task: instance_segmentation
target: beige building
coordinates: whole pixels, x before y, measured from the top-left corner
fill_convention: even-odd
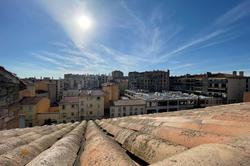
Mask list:
[[[115,101],[119,99],[119,94],[120,96],[118,84],[114,83],[105,83],[102,85],[102,89],[105,94],[104,101],[104,107],[105,109],[109,109],[110,105]]]
[[[45,113],[49,111],[50,101],[48,98],[42,97],[24,97],[19,103],[20,108],[19,115],[20,127],[31,127],[37,125],[38,125],[37,120],[37,114],[40,113]]]
[[[127,99],[129,100],[121,100],[115,101],[113,106],[110,107],[110,117],[119,117],[133,115],[146,114],[146,102],[143,100],[133,100]]]
[[[118,85],[120,93],[120,95],[124,95],[126,89],[127,91],[128,87],[129,83],[128,85],[128,79],[125,77],[124,77],[120,79],[116,79],[114,80]]]
[[[86,120],[93,119],[104,118],[104,92],[100,90],[84,90],[80,92],[79,99],[79,107],[80,119],[83,120],[88,119]]]
[[[74,122],[79,120],[79,97],[73,96],[75,97],[70,96],[72,97],[63,97],[59,104],[59,122],[64,122],[62,123],[70,122]]]

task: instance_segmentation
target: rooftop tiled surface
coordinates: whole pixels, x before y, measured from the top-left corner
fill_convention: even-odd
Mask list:
[[[107,119],[77,123],[72,123],[20,129],[5,130],[0,132],[0,165],[26,165],[30,166],[45,165],[92,165],[116,165],[156,165],[193,166],[200,165],[211,166],[220,165],[225,166],[250,165],[250,103],[239,103],[241,104],[224,105],[191,110],[134,116],[119,118]]]

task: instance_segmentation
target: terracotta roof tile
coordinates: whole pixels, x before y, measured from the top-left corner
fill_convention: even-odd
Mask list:
[[[8,130],[0,131],[0,165],[26,165],[30,166],[41,165],[119,165],[146,165],[150,164],[158,166],[166,165],[183,166],[188,165],[192,166],[201,165],[209,166],[219,165],[223,166],[228,165],[241,165],[246,166],[250,165],[250,123],[248,118],[250,111],[250,103],[241,103],[237,104],[208,107],[203,109],[185,110],[181,111],[142,115],[100,120],[78,123],[61,124],[49,126],[41,126],[29,128]]]

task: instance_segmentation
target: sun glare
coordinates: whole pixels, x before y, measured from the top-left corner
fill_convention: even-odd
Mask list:
[[[83,30],[87,30],[91,29],[91,28],[93,24],[93,23],[90,17],[82,15],[83,16],[79,16],[76,18],[76,22],[77,26]]]

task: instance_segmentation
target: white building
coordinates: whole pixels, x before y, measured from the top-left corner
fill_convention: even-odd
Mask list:
[[[115,117],[119,117],[133,115],[145,114],[146,112],[146,102],[143,100],[119,100],[114,102],[113,106],[110,107],[110,116],[111,118]]]
[[[125,96],[129,97],[131,99],[140,99],[145,101],[146,103],[146,109],[147,113],[154,113],[159,112],[174,111],[186,109],[190,109],[194,108],[210,106],[223,103],[221,99],[219,99],[211,97],[201,96],[179,92],[174,92],[172,91],[160,93],[159,92],[151,93],[140,92],[138,91],[126,90],[125,92]]]

